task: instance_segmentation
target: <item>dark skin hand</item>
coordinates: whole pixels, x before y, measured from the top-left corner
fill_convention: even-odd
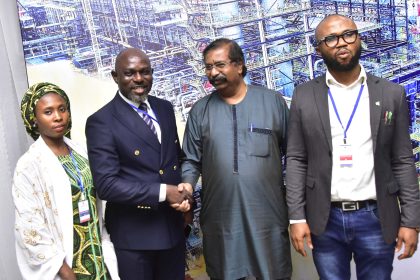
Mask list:
[[[77,279],[76,276],[72,270],[64,260],[63,264],[60,269],[58,273],[58,275],[62,278],[60,279],[67,280],[75,280]]]
[[[314,249],[313,248],[310,231],[309,227],[307,223],[298,223],[290,225],[290,235],[292,243],[293,246],[298,253],[305,257],[307,256],[307,254],[304,247],[305,239],[307,244],[310,249]]]
[[[188,190],[184,189],[181,191],[179,191],[177,186],[168,184],[166,190],[166,200],[167,200],[169,204],[180,204],[184,201],[187,200],[190,205],[194,204],[193,203],[193,199],[192,195]]]
[[[416,250],[417,250],[418,240],[418,234],[416,230],[412,228],[402,227],[400,227],[398,234],[396,248],[396,252],[400,251],[402,247],[403,242],[404,244],[404,252],[398,256],[398,259],[401,260],[412,257]]]
[[[188,211],[183,214],[184,216],[184,226],[186,226],[192,223],[193,221],[193,212],[194,211],[190,210]]]

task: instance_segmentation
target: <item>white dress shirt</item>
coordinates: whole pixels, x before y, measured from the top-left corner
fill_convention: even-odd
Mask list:
[[[332,140],[332,146],[333,150],[332,155],[333,159],[331,189],[331,201],[356,201],[372,199],[376,199],[376,194],[374,168],[373,145],[371,133],[370,118],[369,93],[366,81],[367,77],[364,68],[360,64],[361,70],[359,76],[351,85],[346,86],[337,82],[328,70],[326,74],[326,83],[329,88],[342,123],[342,126],[337,117],[330,97],[328,97],[328,106]],[[341,167],[339,159],[339,152],[340,147],[344,142],[344,132],[343,127],[346,128],[358,96],[362,83],[364,87],[360,98],[358,106],[354,114],[353,119],[347,131],[347,136],[346,143],[351,145],[353,159],[353,163],[351,167]],[[307,220],[303,219],[301,220],[290,220],[290,224],[303,223]]]
[[[337,117],[332,104],[331,97],[328,98],[329,114],[332,138],[333,158],[331,189],[331,197],[332,201],[355,201],[372,199],[376,199],[376,193],[374,171],[374,165],[373,146],[370,121],[369,93],[366,81],[366,73],[362,65],[359,76],[355,82],[350,85],[346,86],[337,82],[329,72],[326,73],[326,83],[329,88],[341,120],[343,127],[341,125]],[[344,138],[344,130],[349,120],[362,84],[364,85],[358,106],[354,114],[353,119],[348,129],[346,143],[351,145],[353,159],[353,163],[351,167],[341,167],[339,160],[339,150]]]

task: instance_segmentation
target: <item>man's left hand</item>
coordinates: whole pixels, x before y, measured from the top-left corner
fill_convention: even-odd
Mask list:
[[[396,253],[400,251],[403,243],[404,243],[404,252],[398,256],[399,261],[400,260],[412,257],[416,250],[417,250],[418,238],[418,232],[413,228],[404,227],[400,227],[398,234],[396,247],[395,250]]]

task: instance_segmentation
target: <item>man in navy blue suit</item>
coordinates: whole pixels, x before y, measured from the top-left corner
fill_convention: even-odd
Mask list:
[[[180,164],[181,152],[173,108],[170,102],[149,95],[153,81],[153,70],[146,54],[139,49],[129,48],[120,52],[116,59],[115,68],[111,73],[114,80],[118,85],[119,90],[113,100],[87,119],[86,130],[88,151],[94,183],[100,198],[107,201],[106,214],[106,226],[115,247],[121,279],[138,279],[151,280],[184,279],[185,249],[183,212],[189,211],[192,198],[190,191],[176,186],[181,183]]]

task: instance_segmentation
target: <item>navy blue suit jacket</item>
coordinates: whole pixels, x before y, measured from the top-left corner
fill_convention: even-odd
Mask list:
[[[86,133],[89,159],[95,187],[100,198],[107,201],[105,220],[107,229],[116,248],[138,250],[159,250],[172,248],[183,239],[183,221],[182,214],[170,207],[166,201],[159,203],[159,196],[160,184],[164,183],[176,185],[181,182],[180,161],[181,152],[173,108],[170,102],[151,96],[147,97],[150,105],[157,117],[162,133],[161,144],[142,118],[117,94],[115,98],[98,111],[88,118],[86,125]]]

